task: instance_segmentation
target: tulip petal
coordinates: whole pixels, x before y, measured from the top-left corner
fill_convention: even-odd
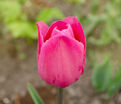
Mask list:
[[[76,40],[77,40],[83,43],[84,44],[84,48],[86,48],[86,41],[83,29],[80,23],[77,18],[78,17],[68,17],[63,20],[63,21],[70,24],[72,27]]]
[[[44,40],[44,42],[50,38],[54,28],[56,28],[61,31],[61,30],[69,28],[67,27],[67,23],[62,21],[57,21],[53,23],[50,27],[48,31]]]
[[[83,70],[85,65],[85,61],[86,47],[86,40],[83,29],[80,23],[77,18],[78,17],[68,17],[63,20],[63,21],[70,24],[73,30],[74,35],[76,40],[77,40],[83,43],[84,45],[84,49],[85,49],[84,53],[83,66]]]
[[[47,27],[49,26],[42,21],[38,21],[40,22],[37,22],[37,26],[39,35],[42,35],[43,37],[44,38],[47,32],[49,27]]]
[[[84,45],[80,42],[77,41],[72,38],[68,37],[64,35],[59,35],[61,36],[55,36],[51,38],[43,44],[40,55],[39,54],[38,71],[40,75],[40,77],[48,83],[62,88],[66,87],[70,85],[79,79],[81,74],[82,74],[83,70],[83,65],[84,49]]]
[[[63,35],[74,38],[73,31],[70,25],[71,24],[67,24],[67,29],[59,30],[57,27],[53,29],[51,36],[52,37],[58,35]]]
[[[43,43],[43,41],[48,30],[48,25],[41,21],[36,23],[37,24],[38,34],[38,55],[40,53],[41,47]]]

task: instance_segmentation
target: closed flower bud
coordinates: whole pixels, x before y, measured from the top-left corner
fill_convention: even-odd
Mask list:
[[[85,62],[86,43],[86,41],[85,36],[81,25],[77,19],[76,17],[68,17],[63,20],[54,22],[49,28],[43,21],[37,22],[38,34],[38,52],[37,56],[38,70],[40,77],[49,84],[63,88],[68,86],[72,84],[77,81],[80,77],[84,70]]]

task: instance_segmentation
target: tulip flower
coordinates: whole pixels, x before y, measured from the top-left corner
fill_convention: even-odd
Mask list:
[[[84,72],[85,60],[86,45],[86,41],[84,33],[82,27],[80,23],[76,17],[68,17],[63,20],[55,21],[57,22],[52,23],[50,27],[48,25],[41,21],[39,22],[37,22],[38,34],[38,52],[37,57],[38,71],[41,78],[49,84],[56,86],[57,86],[60,88],[64,88],[72,84],[78,80],[83,73]]]

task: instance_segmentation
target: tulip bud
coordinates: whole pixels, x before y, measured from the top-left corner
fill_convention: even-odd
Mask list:
[[[85,64],[85,59],[86,45],[86,41],[84,33],[81,25],[77,19],[76,17],[68,17],[63,20],[54,22],[54,23],[49,27],[44,23],[41,21],[37,23],[38,33],[38,52],[37,56],[38,70],[40,77],[49,84],[63,88],[68,86],[72,84],[78,80],[83,72]]]

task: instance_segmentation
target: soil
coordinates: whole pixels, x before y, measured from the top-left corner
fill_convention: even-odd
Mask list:
[[[46,104],[53,104],[55,103],[57,88],[54,87],[47,84],[43,81],[40,78],[37,72],[36,57],[36,48],[37,44],[36,40],[33,44],[28,44],[26,41],[21,39],[22,40],[16,40],[6,41],[0,40],[0,100],[0,104],[34,104],[31,98],[28,93],[27,88],[27,83],[30,82],[38,91],[41,97],[42,97]],[[86,65],[85,72],[81,77],[79,81],[69,87],[65,88],[65,92],[64,96],[65,104],[121,104],[121,93],[119,92],[113,97],[110,100],[106,100],[105,95],[104,93],[100,94],[98,94],[92,86],[91,81],[91,77],[92,69],[88,67],[87,68],[88,60],[87,58],[86,60]],[[23,53],[25,54],[24,58],[22,58],[18,55],[22,54]]]

